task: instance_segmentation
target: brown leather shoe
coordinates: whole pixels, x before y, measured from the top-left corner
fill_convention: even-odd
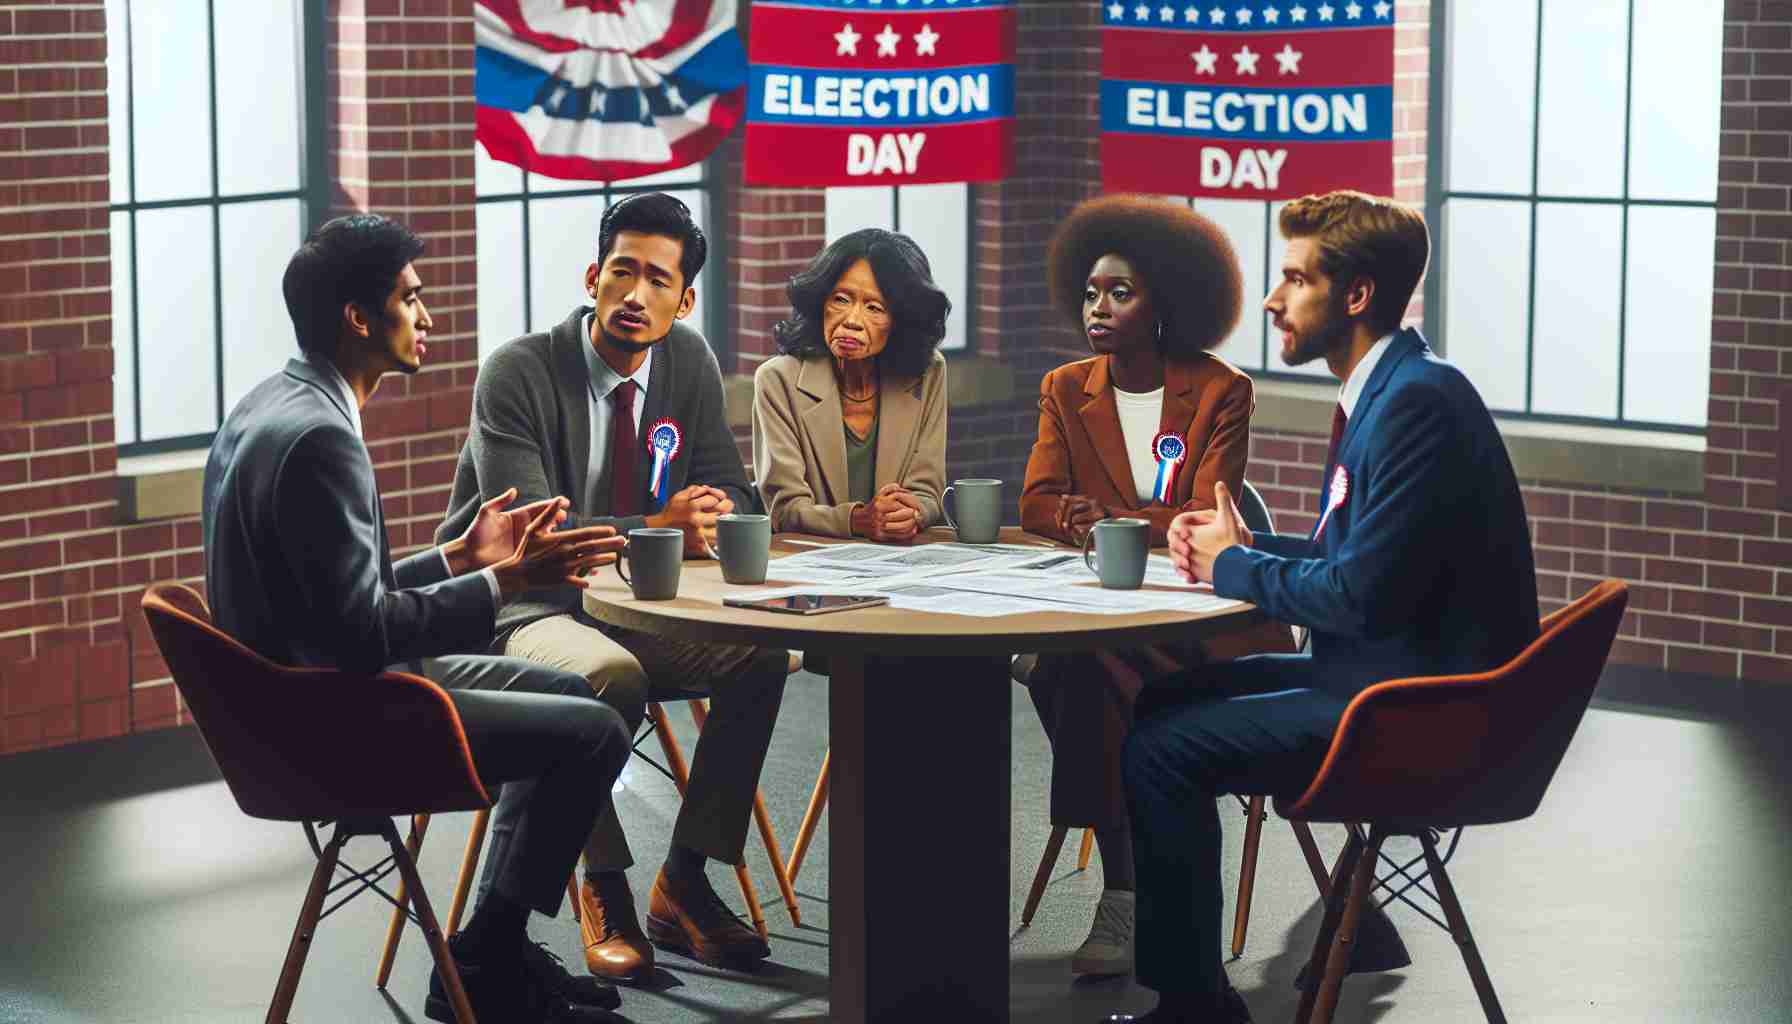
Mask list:
[[[636,981],[651,975],[654,957],[653,950],[640,926],[631,894],[625,882],[614,886],[605,885],[602,894],[588,878],[581,882],[579,891],[581,936],[584,943],[587,971],[596,977],[620,981]]]
[[[665,950],[680,953],[714,966],[727,967],[747,967],[770,956],[769,946],[754,929],[731,912],[709,884],[706,876],[699,874],[690,879],[670,880],[662,867],[652,886],[646,931],[653,944]]]

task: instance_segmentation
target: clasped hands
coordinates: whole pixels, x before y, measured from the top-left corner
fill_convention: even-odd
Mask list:
[[[1060,495],[1054,521],[1061,535],[1074,544],[1081,544],[1096,522],[1113,517],[1115,513],[1103,505],[1083,495],[1067,494]]]
[[[879,489],[871,502],[853,506],[850,526],[853,534],[881,543],[911,543],[919,533],[922,513],[922,507],[915,496],[902,488],[900,484],[892,482]]]
[[[711,486],[694,484],[675,492],[659,513],[645,517],[648,527],[681,529],[684,533],[684,554],[688,559],[713,555],[719,516],[734,512],[734,504],[724,491]]]
[[[565,583],[585,588],[585,574],[591,569],[613,562],[626,541],[610,526],[592,526],[564,531],[556,529],[566,518],[569,501],[563,497],[544,499],[515,508],[507,508],[518,494],[514,486],[483,503],[464,533],[441,548],[453,575],[491,568],[505,598],[527,589]]]
[[[1213,564],[1221,552],[1235,545],[1253,546],[1253,535],[1243,524],[1243,519],[1229,490],[1223,482],[1216,482],[1214,492],[1217,509],[1186,512],[1175,517],[1168,528],[1168,542],[1172,564],[1180,574],[1191,582],[1213,583]]]

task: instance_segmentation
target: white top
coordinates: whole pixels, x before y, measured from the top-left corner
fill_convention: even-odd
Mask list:
[[[1377,341],[1364,355],[1340,389],[1338,401],[1344,412],[1347,419],[1353,414],[1354,409],[1376,366],[1389,347],[1394,334],[1389,333]]]
[[[1158,463],[1152,449],[1152,443],[1158,432],[1161,419],[1164,390],[1162,386],[1150,392],[1133,394],[1114,387],[1113,392],[1122,430],[1126,452],[1139,502],[1147,505],[1153,498]]]
[[[607,463],[610,449],[610,428],[613,408],[609,396],[625,378],[615,372],[596,352],[590,341],[593,315],[588,313],[582,320],[584,338],[581,347],[589,375],[589,390],[593,403],[590,416],[589,457],[586,479],[586,496],[592,495]],[[633,380],[637,386],[633,407],[635,430],[638,439],[653,361],[653,349],[649,348],[640,367],[626,379]]]

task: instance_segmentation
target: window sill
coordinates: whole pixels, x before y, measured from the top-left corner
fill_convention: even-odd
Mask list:
[[[1005,402],[1021,394],[1012,367],[997,360],[965,355],[949,355],[947,378],[949,408],[975,407]],[[753,377],[749,374],[733,374],[724,378],[724,393],[728,422],[731,428],[743,430],[750,429],[753,397]]]
[[[1702,436],[1620,428],[1560,424],[1518,420],[1497,421],[1517,476],[1522,480],[1691,494],[1704,493],[1704,440]],[[1336,385],[1328,382],[1302,383],[1260,380],[1256,385],[1256,408],[1251,425],[1257,430],[1327,436],[1338,392]]]
[[[200,515],[202,505],[203,475],[208,452],[204,449],[118,459],[117,471],[119,482],[119,514],[121,523],[134,523],[160,519]]]

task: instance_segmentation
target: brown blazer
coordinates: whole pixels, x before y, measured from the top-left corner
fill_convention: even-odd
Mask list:
[[[851,511],[858,502],[850,500],[841,402],[831,360],[780,355],[764,361],[755,373],[752,436],[754,473],[774,530],[850,537]],[[896,481],[918,499],[923,509],[921,529],[940,521],[947,426],[946,364],[938,353],[919,379],[884,378],[880,397],[874,488]]]
[[[1140,504],[1124,442],[1106,355],[1078,361],[1051,370],[1042,381],[1038,435],[1029,457],[1021,499],[1021,524],[1027,531],[1068,542],[1072,539],[1059,530],[1054,520],[1060,495],[1082,494],[1106,506],[1134,511],[1151,522],[1151,544],[1167,544],[1167,526],[1179,512],[1214,507],[1214,483],[1223,479],[1236,497],[1241,491],[1247,457],[1250,418],[1254,403],[1251,378],[1212,354],[1201,353],[1194,361],[1166,363],[1164,400],[1159,429],[1182,434],[1189,450],[1173,489],[1173,504]]]

